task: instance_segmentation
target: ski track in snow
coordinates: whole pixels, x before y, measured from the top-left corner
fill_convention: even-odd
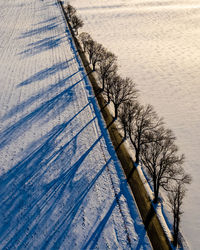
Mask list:
[[[60,7],[55,0],[9,0],[0,2],[0,139],[0,249],[134,249],[147,249],[151,248],[135,204],[120,166],[117,160],[91,89],[64,21]]]
[[[200,121],[200,72],[199,68],[200,62],[200,4],[199,0],[109,0],[70,0],[71,4],[77,8],[77,12],[82,18],[85,24],[83,30],[89,32],[93,38],[117,55],[121,74],[132,78],[141,92],[141,99],[143,103],[149,103],[153,105],[160,116],[164,118],[168,127],[172,129],[175,133],[180,151],[186,155],[185,169],[192,175],[193,180],[184,202],[184,213],[181,226],[186,237],[192,249],[199,249],[200,241],[200,220],[199,216],[200,206],[200,167],[199,169],[200,156],[199,152],[200,146],[200,131],[199,127]]]

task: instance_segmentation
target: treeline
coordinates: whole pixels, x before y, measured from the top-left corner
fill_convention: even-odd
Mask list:
[[[68,22],[71,26],[73,34],[79,41],[82,51],[88,56],[89,62],[92,68],[91,72],[95,72],[98,77],[99,93],[103,94],[107,105],[112,104],[114,111],[113,121],[119,120],[119,128],[122,132],[123,136],[122,144],[125,140],[129,140],[135,152],[135,167],[141,162],[146,171],[153,186],[154,198],[153,202],[156,203],[160,202],[159,194],[161,186],[167,192],[168,200],[173,216],[173,243],[176,247],[178,243],[179,228],[181,216],[183,212],[182,207],[186,191],[186,184],[191,184],[191,176],[185,172],[183,167],[184,159],[184,155],[179,153],[176,143],[176,139],[173,133],[170,129],[166,128],[162,118],[159,117],[151,105],[142,105],[138,100],[138,91],[133,81],[129,78],[124,78],[119,75],[118,70],[117,58],[113,53],[109,51],[101,44],[93,40],[89,33],[83,32],[78,36],[78,29],[83,26],[83,21],[76,14],[76,9],[68,3],[64,9]]]

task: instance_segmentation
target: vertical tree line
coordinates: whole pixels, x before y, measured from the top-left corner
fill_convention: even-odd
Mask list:
[[[138,91],[133,81],[129,78],[123,78],[118,73],[117,57],[93,39],[88,33],[83,32],[78,36],[78,29],[83,26],[83,22],[76,14],[76,9],[68,3],[64,9],[65,13],[74,35],[79,41],[83,52],[87,55],[92,68],[92,72],[96,71],[99,87],[99,93],[102,93],[107,103],[114,109],[113,122],[118,120],[119,128],[123,133],[123,141],[128,140],[132,146],[135,152],[135,168],[141,162],[152,183],[154,195],[154,203],[160,202],[160,190],[161,188],[167,192],[168,200],[173,216],[173,243],[176,247],[178,243],[179,228],[181,219],[183,202],[186,192],[186,185],[191,183],[191,176],[186,173],[183,167],[184,159],[184,155],[180,154],[176,143],[176,139],[172,131],[166,128],[162,118],[159,117],[151,105],[143,105],[138,102]]]

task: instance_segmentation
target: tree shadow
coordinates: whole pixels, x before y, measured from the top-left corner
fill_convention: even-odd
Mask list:
[[[78,170],[82,165],[85,160],[102,138],[102,135],[93,142],[80,157],[78,160],[73,163],[75,154],[77,154],[77,139],[85,129],[92,125],[96,117],[94,117],[77,132],[76,135],[66,142],[63,146],[58,149],[58,137],[67,129],[68,125],[72,124],[72,120],[79,116],[89,105],[89,102],[85,107],[80,110],[76,115],[67,122],[54,127],[44,138],[40,138],[41,144],[34,150],[31,145],[28,150],[32,149],[33,151],[9,171],[0,178],[0,198],[1,200],[0,209],[2,213],[0,225],[0,241],[5,243],[5,248],[12,248],[18,241],[22,242],[19,248],[24,246],[30,239],[30,235],[34,235],[42,230],[48,224],[48,238],[44,245],[48,245],[57,233],[59,232],[58,227],[65,227],[65,235],[59,236],[56,244],[59,244],[59,239],[66,236],[66,225],[69,227],[84,198],[106,167],[102,168],[89,185],[88,180],[83,173],[81,178],[78,182],[74,180],[76,174]],[[60,211],[65,196],[69,202],[62,211]],[[54,223],[49,224],[48,221],[51,216]],[[81,187],[86,187],[84,191],[80,194]],[[60,214],[55,217],[56,210],[59,210]],[[25,233],[29,231],[28,235]],[[68,193],[66,197],[66,192]]]
[[[149,249],[149,242],[144,225],[142,222],[142,218],[139,215],[138,209],[133,198],[128,185],[128,182],[125,177],[122,168],[119,163],[117,156],[109,137],[107,129],[100,112],[98,108],[98,106],[95,100],[91,100],[98,122],[101,132],[105,140],[106,146],[109,153],[113,160],[114,164],[114,168],[116,171],[116,175],[119,179],[120,187],[120,192],[124,197],[127,203],[128,209],[128,211],[130,214],[134,224],[134,229],[140,239],[140,234],[142,234],[142,237],[140,241],[140,245],[145,249]],[[99,234],[97,233],[104,227],[106,220],[107,222],[108,217],[105,217],[103,222],[96,231],[94,235],[94,237]],[[127,234],[127,236],[130,241],[130,246],[135,246],[135,239],[129,238]],[[130,178],[135,170],[136,168],[133,161],[133,167],[128,178]],[[92,244],[92,247],[95,242],[93,242],[91,237],[90,242],[86,242],[86,246],[88,243],[88,246]],[[124,215],[122,214],[123,219],[124,217],[124,226],[126,227],[127,223]],[[114,206],[114,202],[111,208],[111,210],[112,210]],[[119,195],[119,193],[115,196]]]
[[[51,67],[46,68],[36,73],[24,81],[18,84],[17,87],[21,87],[32,83],[34,82],[43,80],[48,77],[56,74],[60,71],[67,69],[67,68],[73,64],[70,63],[74,61],[74,57],[66,61],[59,63],[55,64]]]
[[[153,206],[151,204],[151,207],[144,221],[145,229],[147,232],[150,223],[152,219],[155,215],[155,210]]]
[[[41,27],[33,29],[23,33],[22,34],[19,38],[20,39],[26,38],[31,36],[35,36],[35,35],[50,31],[51,30],[56,29],[58,26],[58,24],[54,23],[50,23],[52,24],[47,24]]]
[[[84,79],[82,79],[77,82],[71,86],[66,89],[65,89],[58,94],[51,98],[51,99],[44,102],[43,103],[28,114],[21,118],[19,120],[9,127],[3,130],[0,135],[0,148],[2,148],[9,144],[15,139],[19,136],[21,136],[29,127],[31,125],[38,121],[42,122],[45,118],[45,122],[49,122],[47,121],[54,116],[54,118],[61,112],[73,101],[75,101],[76,97],[74,87]],[[47,119],[47,114],[49,114],[49,115]],[[53,109],[56,107],[56,110]]]
[[[89,193],[111,160],[112,159],[121,183],[124,185],[120,167],[108,136],[95,100],[91,94],[85,107],[67,121],[57,125],[43,137],[32,143],[26,150],[25,157],[21,160],[6,173],[0,177],[0,211],[2,212],[0,222],[0,237],[1,246],[8,249],[15,248],[39,248],[43,249],[48,248],[57,249],[62,245],[68,234],[85,198]],[[0,148],[2,148],[13,140],[19,136],[23,136],[24,132],[37,121],[43,122],[44,118],[46,122],[53,116],[55,118],[57,114],[55,112],[59,113],[73,101],[76,100],[76,93],[73,88],[84,79],[87,86],[88,81],[85,77],[85,73],[72,40],[69,34],[68,38],[76,61],[82,74],[81,80],[45,101],[32,111],[4,130],[0,136]],[[95,165],[90,171],[93,177],[89,179],[86,173],[89,170],[84,166],[86,160],[100,142],[103,137],[106,142],[106,145],[109,152],[109,159],[97,170]],[[91,125],[97,118],[100,129],[100,135],[94,137],[92,142],[85,148],[80,150],[78,143],[78,138],[87,127]],[[81,127],[77,133],[75,132],[80,123],[73,125],[73,120],[91,104],[92,103],[96,117],[94,117]],[[41,71],[21,83],[21,87],[27,85],[35,81],[39,81],[56,72],[68,66],[64,63],[57,67]],[[116,206],[117,196],[115,199],[102,221],[94,233],[94,236],[97,240],[101,233],[113,211]],[[48,30],[55,29],[55,25],[48,25],[23,34],[25,38]],[[129,206],[132,201],[132,198],[127,188],[123,186],[121,191],[127,200]],[[27,100],[27,104],[34,102],[41,97],[42,92]],[[67,78],[56,83],[62,87]],[[69,128],[70,139],[66,138],[66,130]],[[89,239],[87,244],[93,245],[96,243]],[[49,91],[53,91],[54,87],[50,86]],[[59,144],[64,137],[65,143]],[[117,195],[121,197],[121,192]],[[56,106],[57,111],[53,110]],[[14,108],[10,114],[14,112]],[[135,212],[134,216],[138,216]]]
[[[96,228],[92,235],[90,237],[84,245],[82,249],[95,249],[95,245],[96,246],[101,235],[103,231],[103,230],[107,223],[113,212],[113,211],[118,204],[117,199],[120,199],[120,197],[122,194],[123,193],[119,192],[113,201],[110,207],[104,217]]]
[[[40,40],[33,43],[28,44],[28,49],[24,50],[24,51],[19,53],[19,55],[28,56],[33,56],[42,52],[58,47],[63,41],[62,41],[64,37],[60,36],[57,35],[57,36],[46,37],[46,38]]]
[[[111,159],[104,165],[101,168],[95,176],[89,183],[85,184],[85,187],[81,193],[77,191],[77,194],[71,194],[71,195],[74,199],[74,203],[66,213],[64,217],[57,221],[56,225],[51,228],[51,232],[48,238],[47,238],[42,246],[42,249],[50,249],[48,248],[55,249],[59,249],[66,238],[70,230],[73,221],[78,212],[83,201],[92,188],[104,171],[108,165]],[[95,145],[97,141],[100,141],[98,139],[95,143]],[[55,237],[56,241],[53,240]]]
[[[49,23],[56,21],[58,18],[57,16],[53,17],[52,17],[48,19],[38,22],[40,23],[35,24],[35,26],[38,25]]]
[[[30,43],[26,46],[29,48],[25,50],[18,54],[18,55],[27,56],[33,56],[44,51],[58,47],[61,44],[64,37],[59,34],[58,34],[54,36],[49,36],[35,42],[31,43]],[[40,22],[36,24],[33,25],[38,27],[23,33],[21,35],[19,38],[20,39],[29,38],[27,37],[33,36],[37,37],[36,35],[43,33],[45,33],[57,28],[60,24],[62,22],[58,21],[58,17],[55,17],[55,16]],[[46,4],[45,5],[47,8]]]
[[[101,112],[111,103],[106,101],[105,100],[105,105],[101,108]],[[99,90],[98,90],[96,95],[95,96],[95,97],[99,97],[97,96],[102,93],[101,89]]]
[[[132,177],[133,174],[137,167],[137,164],[131,159],[132,164],[132,168],[130,172],[127,177],[127,181],[129,182]]]
[[[155,210],[153,206],[151,204],[151,207],[144,221],[144,225],[145,227],[143,231],[141,232],[140,236],[136,249],[137,250],[141,249],[143,246],[144,239],[146,235],[148,230],[149,230],[149,226],[152,220],[155,215]]]
[[[116,153],[118,151],[121,146],[126,140],[126,138],[124,136],[121,141],[117,146],[115,149]]]
[[[117,119],[118,118],[113,117],[111,121],[107,126],[106,128],[109,129],[112,125]]]
[[[62,80],[57,83],[51,85],[45,89],[40,91],[36,94],[32,96],[28,99],[15,106],[9,110],[7,112],[1,119],[1,121],[4,121],[10,118],[18,113],[25,107],[27,108],[37,101],[38,101],[41,99],[47,99],[50,94],[52,94],[58,89],[66,86],[67,82],[77,74],[80,72],[78,71],[76,72]]]

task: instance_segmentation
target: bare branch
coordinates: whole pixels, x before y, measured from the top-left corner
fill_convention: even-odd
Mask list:
[[[69,4],[68,2],[66,7],[64,7],[64,10],[66,14],[69,21],[71,21],[73,15],[74,16],[76,12],[76,10],[71,4],[70,6],[70,2]]]
[[[174,243],[173,241],[174,246],[177,246],[178,243],[179,227],[181,220],[181,216],[183,213],[182,207],[183,203],[183,200],[185,196],[186,192],[185,184],[190,184],[191,182],[191,177],[190,175],[185,173],[182,168],[182,175],[180,179],[175,181],[174,183],[175,184],[171,186],[171,190],[168,194],[168,199],[171,210],[173,214],[173,229]]]
[[[102,92],[104,89],[105,85],[105,81],[109,82],[108,81],[108,79],[113,73],[114,71],[116,74],[117,68],[117,63],[116,65],[117,58],[114,54],[110,52],[105,49],[101,56],[101,60],[98,61],[98,67],[97,72],[100,80],[102,84]]]
[[[135,87],[135,85],[130,78],[122,78],[118,75],[117,74],[113,74],[113,76],[109,79],[110,83],[109,89],[109,98],[112,103],[113,103],[115,111],[115,115],[114,119],[117,119],[118,117],[118,110],[119,108],[122,104],[131,100],[136,99],[138,90]]]
[[[83,22],[78,16],[74,15],[71,17],[71,21],[72,27],[75,33],[75,35],[78,35],[78,29],[82,27],[83,27],[84,23]]]
[[[93,71],[95,71],[96,67],[96,65],[97,63],[102,61],[102,58],[105,51],[104,47],[100,44],[96,42],[94,42],[94,48],[93,46],[94,51],[93,56],[91,58],[91,62],[93,66]]]
[[[91,36],[86,32],[82,32],[79,36],[79,41],[81,42],[82,46],[84,52],[86,52],[86,51],[87,42],[90,40],[92,40]]]
[[[178,155],[178,149],[174,142],[175,142],[175,138],[171,130],[167,130],[162,126],[155,131],[150,142],[146,143],[141,146],[141,160],[144,166],[147,170],[153,182],[154,190],[155,202],[159,201],[158,200],[159,190],[161,185],[164,189],[168,189],[169,185],[173,179],[178,178],[182,173],[182,166],[184,159],[184,155]]]
[[[143,145],[145,145],[153,141],[157,140],[159,139],[155,137],[155,131],[156,131],[163,125],[163,121],[159,118],[151,105],[143,106],[138,104],[136,112],[134,113],[134,117],[132,117],[129,121],[127,128],[127,132],[129,136],[131,142],[134,147],[136,155],[136,162],[138,165],[140,158],[140,153],[142,144]]]

